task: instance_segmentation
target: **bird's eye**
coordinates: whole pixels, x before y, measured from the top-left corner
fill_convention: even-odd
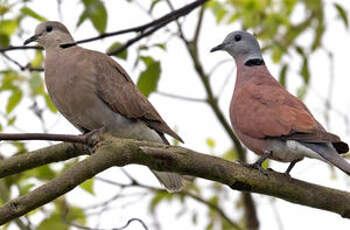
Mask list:
[[[46,27],[46,32],[51,32],[53,29],[54,28],[50,25],[49,25],[47,26]]]
[[[235,40],[237,42],[241,40],[241,35],[237,34],[237,36],[236,34],[234,38]]]

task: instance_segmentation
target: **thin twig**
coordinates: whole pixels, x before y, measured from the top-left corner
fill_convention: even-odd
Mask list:
[[[4,48],[0,48],[0,53],[3,53],[9,51],[18,50],[33,49],[39,50],[43,50],[43,47],[39,46],[14,46],[10,45],[9,47]]]
[[[181,191],[177,194],[187,196],[205,205],[214,210],[224,219],[233,227],[238,230],[241,229],[238,224],[237,224],[230,219],[219,206],[207,201],[200,197],[190,192],[186,191]],[[139,182],[129,174],[128,173],[128,177],[131,181],[132,182],[129,184],[124,184],[112,181],[104,178],[98,177],[95,178],[95,179],[115,186],[123,188],[130,187],[138,187],[147,189],[156,192],[162,192],[165,190],[159,188],[143,184]]]
[[[21,64],[17,61],[12,58],[6,54],[4,53],[0,53],[3,57],[4,57],[9,61],[18,66],[21,71],[23,71],[27,70],[31,72],[35,71],[37,72],[41,72],[45,70],[42,68],[40,68],[32,67],[30,63],[29,63],[26,65],[25,66]]]
[[[128,45],[124,45],[122,50],[120,47],[116,50],[109,53],[109,55],[114,55],[124,50],[137,41],[145,37],[143,34],[149,35],[164,26],[173,21],[178,19],[180,17],[185,15],[189,13],[196,8],[209,0],[197,0],[185,6],[163,16],[153,21],[140,26],[134,27],[129,28],[118,31],[106,33],[101,34],[97,36],[85,39],[80,40],[73,43],[62,44],[61,47],[66,48],[79,44],[100,40],[104,38],[124,34],[134,32],[140,32],[142,34],[128,41]],[[33,49],[44,49],[39,46],[11,46],[4,48],[0,48],[0,54],[5,52],[14,50]]]
[[[83,135],[75,135],[57,134],[37,133],[23,133],[19,134],[7,133],[0,133],[0,140],[40,140],[61,141],[74,143],[78,143],[87,144],[88,139],[87,136]]]
[[[176,20],[180,17],[185,15],[189,13],[194,9],[208,1],[209,0],[197,0],[177,10],[171,12],[149,23],[143,25],[122,30],[114,32],[99,34],[101,35],[90,38],[77,41],[73,43],[62,44],[61,47],[64,48],[70,47],[79,44],[93,41],[102,39],[108,37],[133,32],[141,32],[142,34],[127,42],[130,45],[124,45],[124,49],[145,36],[141,36],[144,34],[150,35],[151,34],[160,28],[175,20]],[[118,53],[120,49],[118,49],[109,53],[109,55],[114,55]],[[145,31],[149,29],[146,33]]]

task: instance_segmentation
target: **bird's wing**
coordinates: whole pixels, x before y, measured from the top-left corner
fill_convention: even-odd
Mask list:
[[[346,151],[345,147],[338,136],[327,132],[315,119],[310,112],[302,102],[288,92],[278,84],[273,83],[268,85],[250,84],[236,92],[239,94],[238,99],[231,108],[231,114],[237,127],[242,133],[255,138],[271,138],[278,137],[287,140],[297,140],[312,143],[327,143],[331,142],[334,145],[338,144],[340,151]]]
[[[93,60],[96,78],[98,82],[97,87],[97,95],[114,111],[119,113],[128,118],[133,119],[140,120],[146,123],[149,127],[153,129],[161,135],[164,133],[168,134],[178,140],[182,142],[182,139],[172,130],[169,127],[161,117],[152,105],[147,99],[138,89],[124,69],[114,60],[106,55],[95,51],[89,51],[96,53],[92,56],[96,59]]]

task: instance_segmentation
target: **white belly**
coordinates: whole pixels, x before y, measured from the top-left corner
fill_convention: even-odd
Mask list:
[[[297,141],[293,140],[289,140],[285,142],[284,141],[276,140],[271,140],[270,149],[271,152],[272,150],[272,158],[274,158],[278,160],[286,162],[290,162],[296,160],[301,159],[305,157],[318,159],[324,161],[324,159],[316,152],[309,148],[308,148]]]

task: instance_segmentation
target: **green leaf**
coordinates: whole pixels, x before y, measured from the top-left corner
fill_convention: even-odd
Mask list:
[[[12,117],[8,120],[7,125],[9,126],[13,125],[16,120],[16,118],[18,117],[14,116]]]
[[[282,67],[282,68],[279,75],[279,81],[281,85],[285,88],[286,88],[286,79],[288,67],[288,64],[284,64]]]
[[[323,24],[324,23],[320,23],[317,27],[315,31],[315,36],[314,40],[312,44],[311,50],[314,51],[319,47],[320,47],[323,35],[324,35],[325,27]]]
[[[302,68],[300,74],[303,76],[304,82],[307,86],[308,85],[310,77],[310,74],[308,65],[308,61],[307,57],[304,57],[303,60]]]
[[[0,34],[0,47],[4,48],[9,46],[10,42],[10,40],[9,36],[4,34]]]
[[[215,16],[216,18],[216,22],[219,23],[221,22],[224,17],[227,13],[227,11],[224,6],[224,5],[220,3],[217,1],[210,1],[207,5],[211,10]]]
[[[282,56],[284,53],[284,51],[280,46],[276,45],[273,47],[272,54],[273,63],[274,62],[276,63],[280,61]]]
[[[48,165],[44,165],[30,170],[26,172],[25,176],[28,177],[34,177],[40,180],[46,181],[47,180],[53,179],[55,177],[55,173]]]
[[[88,13],[85,11],[83,11],[83,12],[80,16],[77,23],[77,27],[79,27],[87,18],[88,20]]]
[[[348,28],[349,27],[348,16],[348,15],[344,9],[340,4],[334,3],[334,5],[337,11],[345,26],[346,27]]]
[[[260,165],[264,168],[262,169],[268,169],[269,165],[269,159],[267,159]]]
[[[21,154],[27,152],[27,150],[23,142],[18,141],[14,141],[10,143],[12,144],[10,145],[14,145],[12,146],[16,147],[17,151],[16,154]]]
[[[153,198],[150,203],[149,209],[151,213],[154,213],[155,211],[155,209],[160,202],[164,200],[168,200],[169,202],[173,196],[172,194],[164,191],[160,191],[158,192],[157,192],[155,196]]]
[[[33,74],[32,72],[31,78],[29,80],[29,84],[30,88],[32,91],[32,95],[45,95],[44,85],[43,84],[40,74],[39,74],[35,72]]]
[[[56,108],[52,102],[52,101],[47,93],[46,95],[45,93],[44,97],[46,104],[51,112],[56,113],[57,113],[57,109]]]
[[[94,180],[93,179],[89,179],[87,180],[81,184],[80,185],[81,188],[91,194],[94,195],[93,187],[94,183]]]
[[[8,36],[11,36],[16,29],[17,29],[18,25],[18,24],[17,20],[3,20],[1,21],[0,22],[0,34],[4,34]]]
[[[22,98],[23,94],[21,90],[17,88],[13,90],[11,95],[8,100],[6,108],[6,113],[8,114],[18,105]]]
[[[25,185],[20,187],[20,195],[23,195],[29,192],[31,188],[32,188],[36,185],[32,183],[27,184]]]
[[[119,42],[115,42],[108,48],[107,53],[109,53],[116,50],[117,49],[123,44]],[[113,56],[126,60],[127,58],[127,49],[124,49],[124,51]]]
[[[303,85],[305,86],[300,87],[297,91],[296,96],[297,94],[297,98],[300,98],[298,99],[303,100],[304,96],[305,97],[307,90],[307,86]]]
[[[68,208],[70,209],[65,217],[65,219],[69,222],[78,222],[80,224],[84,225],[86,222],[86,216],[83,209],[82,209],[78,207],[72,206]]]
[[[233,161],[238,159],[238,156],[236,150],[237,149],[231,148],[222,155],[222,158],[230,161]]]
[[[1,16],[5,14],[10,11],[11,8],[5,5],[2,5],[1,3],[0,8],[0,14]]]
[[[40,15],[28,7],[24,6],[26,7],[22,7],[21,10],[22,14],[28,16],[33,17],[31,18],[38,19],[36,20],[43,22],[48,20],[44,17]]]
[[[163,0],[153,0],[150,7],[149,12],[150,13],[152,13],[153,10],[157,4],[158,3],[162,1]]]
[[[37,68],[42,66],[43,60],[43,58],[44,60],[43,55],[41,50],[37,50],[35,53],[35,57],[34,58],[31,62],[32,63],[30,63],[32,67],[37,67]]]
[[[161,69],[160,62],[156,61],[149,57],[141,57],[141,58],[144,62],[146,65],[146,70],[141,73],[137,83],[137,85],[140,91],[147,97],[154,91],[157,89],[158,82],[160,77]]]
[[[208,224],[205,229],[208,230],[212,230],[214,226],[214,223],[212,219]]]
[[[37,230],[49,230],[47,229],[54,230],[67,230],[69,229],[68,225],[64,224],[64,223],[61,216],[57,214],[52,214],[50,217],[42,221],[36,229]]]
[[[207,138],[206,141],[206,143],[212,150],[215,146],[215,141],[211,138]]]
[[[87,19],[89,19],[92,23],[96,30],[100,33],[104,33],[106,29],[107,23],[107,12],[105,7],[103,3],[99,0],[82,0],[83,3],[85,7],[85,9],[79,18],[77,25],[78,26],[79,26]]]

